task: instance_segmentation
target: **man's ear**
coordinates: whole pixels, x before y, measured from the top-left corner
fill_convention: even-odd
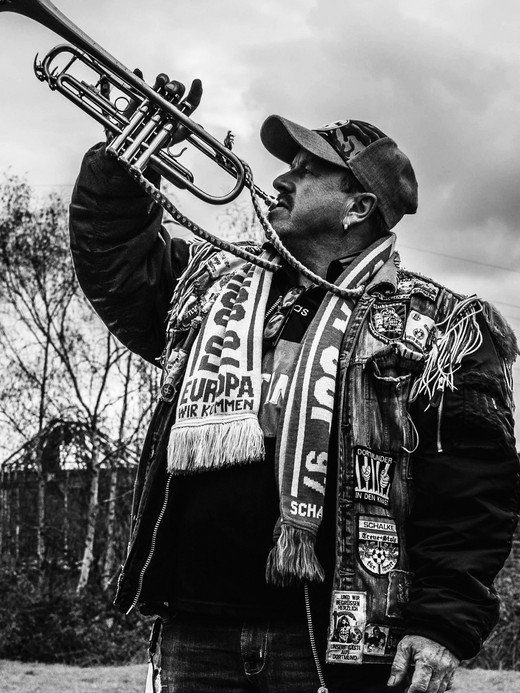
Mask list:
[[[377,196],[371,193],[365,192],[360,192],[353,195],[346,207],[343,220],[343,225],[345,229],[355,224],[358,224],[368,219],[377,207]]]
[[[378,202],[377,196],[375,194],[367,192],[360,194],[360,205],[362,206],[364,213],[364,219],[366,219],[374,213],[377,208]]]

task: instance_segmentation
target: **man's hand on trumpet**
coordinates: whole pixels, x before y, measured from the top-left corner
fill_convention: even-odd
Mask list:
[[[196,110],[200,103],[203,92],[202,84],[200,79],[194,79],[186,96],[185,97],[186,88],[184,84],[177,80],[171,80],[167,74],[163,73],[159,73],[156,78],[153,89],[164,98],[169,101],[184,114],[188,116]],[[166,142],[164,146],[171,146],[180,143],[189,135],[189,131],[183,126],[179,124],[172,134],[171,138]],[[125,118],[130,119],[140,105],[140,103],[132,99],[128,103],[122,114]],[[109,85],[104,86],[103,84],[99,86],[102,93],[107,99],[109,96]],[[133,71],[140,79],[144,79],[142,71],[138,68]],[[112,139],[110,135],[107,135],[109,141]]]

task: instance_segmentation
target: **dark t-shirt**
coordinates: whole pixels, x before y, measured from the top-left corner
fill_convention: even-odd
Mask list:
[[[210,615],[244,616],[258,614],[272,616],[304,612],[303,588],[276,588],[267,584],[265,578],[267,557],[273,546],[273,531],[279,515],[279,496],[274,471],[275,437],[265,437],[266,453],[264,461],[182,477],[177,480],[170,523],[173,565],[170,606],[180,611]],[[285,323],[275,343],[264,344],[264,370],[273,366],[273,349],[286,354],[286,362],[297,353],[293,347],[300,343],[324,296],[324,290],[317,288],[310,288],[303,292],[287,314]],[[330,450],[324,517],[318,533],[316,553],[326,572],[325,584],[311,587],[313,611],[327,611],[334,560],[334,489],[336,474],[336,453]],[[266,314],[272,313],[269,309],[295,285],[288,273],[279,270],[274,276]],[[268,427],[276,415],[271,411],[266,418]]]

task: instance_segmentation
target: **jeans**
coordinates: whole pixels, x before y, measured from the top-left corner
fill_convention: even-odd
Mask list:
[[[310,644],[306,620],[287,621],[277,620],[269,622],[261,620],[246,622],[236,619],[205,618],[201,616],[176,615],[164,622],[161,640],[161,693],[313,693],[317,693],[320,684]],[[319,656],[329,693],[400,693],[405,689],[389,689],[386,685],[390,670],[389,665],[324,665],[324,636],[318,643]]]

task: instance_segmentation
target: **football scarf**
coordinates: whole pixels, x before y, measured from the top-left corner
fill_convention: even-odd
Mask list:
[[[264,438],[258,419],[261,395],[262,332],[272,273],[245,262],[231,273],[210,309],[190,352],[177,403],[176,421],[171,430],[168,451],[168,469],[174,473],[191,473],[258,461],[264,458]],[[268,582],[283,585],[302,580],[321,581],[324,576],[313,549],[323,512],[328,452],[336,390],[339,351],[356,301],[327,293],[303,340],[284,406],[277,438],[276,469],[280,500],[280,516],[274,531],[275,546],[269,555],[266,574]],[[391,256],[395,242],[395,234],[390,234],[371,245],[351,263],[335,284],[350,289],[367,283]],[[267,259],[273,260],[275,253],[265,253]]]
[[[213,469],[261,460],[264,455],[264,440],[258,417],[261,395],[262,328],[272,273],[249,263],[244,263],[231,273],[212,306],[191,349],[177,404],[176,421],[171,430],[168,451],[168,471],[187,473]],[[263,255],[269,259],[276,257],[274,253],[268,252]]]
[[[277,438],[276,469],[280,499],[280,517],[274,531],[275,545],[268,558],[266,577],[268,582],[283,586],[302,581],[323,581],[324,573],[314,551],[317,532],[322,520],[326,481],[328,452],[332,423],[337,381],[338,359],[343,338],[347,329],[354,305],[352,301],[327,293],[304,339],[291,381],[281,417],[281,430]],[[367,282],[392,255],[396,235],[391,234],[377,241],[357,257],[336,282],[341,287],[351,289]]]

